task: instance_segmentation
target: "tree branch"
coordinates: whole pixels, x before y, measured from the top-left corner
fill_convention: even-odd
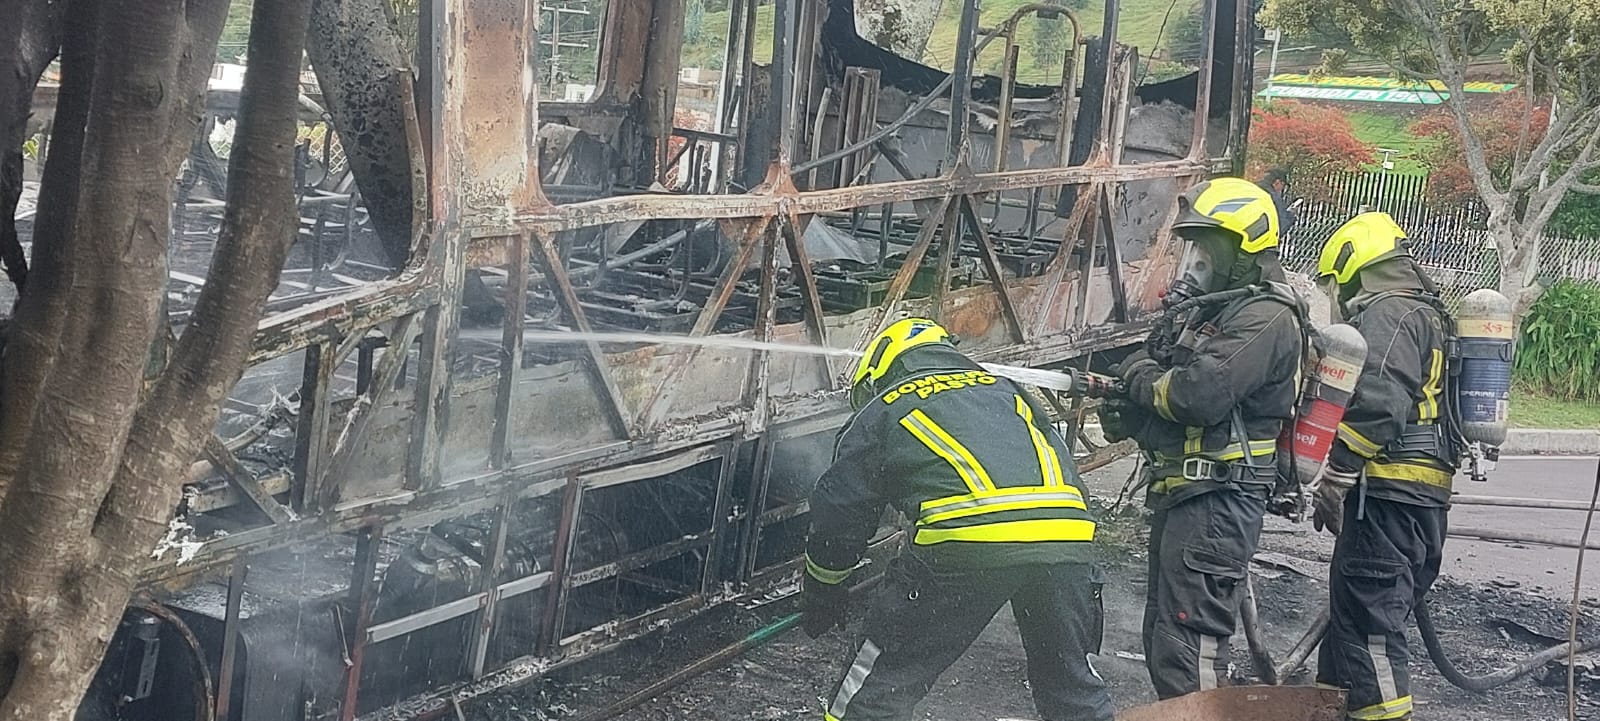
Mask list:
[[[25,282],[27,265],[15,226],[15,212],[21,196],[23,164],[21,146],[26,139],[34,92],[41,74],[58,53],[62,39],[62,19],[64,3],[45,0],[0,0],[0,16],[10,19],[7,26],[0,30],[0,48],[6,48],[9,56],[0,60],[0,217],[0,259],[9,278],[20,292]]]
[[[1441,77],[1449,93],[1447,104],[1455,118],[1465,151],[1465,160],[1475,186],[1485,202],[1506,206],[1509,202],[1509,193],[1496,188],[1493,175],[1487,164],[1484,144],[1472,124],[1466,105],[1464,86],[1464,70],[1443,34],[1446,30],[1441,19],[1427,5],[1427,0],[1402,0],[1403,9],[1413,16],[1413,25],[1417,26],[1428,43]]]
[[[254,6],[246,72],[228,178],[227,201],[223,224],[206,282],[192,316],[152,394],[139,409],[111,494],[106,499],[95,534],[107,541],[127,538],[136,528],[163,527],[173,509],[180,469],[188,465],[210,433],[221,405],[244,370],[263,305],[274,288],[298,226],[293,187],[298,80],[311,0],[279,0]]]

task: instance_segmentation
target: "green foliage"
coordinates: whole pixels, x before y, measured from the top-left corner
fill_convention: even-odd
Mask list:
[[[1178,0],[1167,20],[1162,46],[1172,60],[1196,62],[1203,58],[1205,43],[1200,3],[1194,0]]]
[[[1600,237],[1600,196],[1574,193],[1566,196],[1553,216],[1549,227],[1558,235],[1581,237]]]
[[[39,139],[36,135],[25,140],[22,145],[22,153],[25,158],[31,161],[37,161],[40,147]]]
[[[1600,287],[1563,280],[1550,287],[1531,308],[1522,325],[1514,369],[1515,378],[1520,385],[1542,395],[1561,400],[1600,401],[1600,318]]]

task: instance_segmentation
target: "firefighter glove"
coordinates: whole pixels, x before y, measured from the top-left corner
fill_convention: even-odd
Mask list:
[[[1334,536],[1340,534],[1342,523],[1344,499],[1351,489],[1355,486],[1359,478],[1358,472],[1341,470],[1330,466],[1323,473],[1312,489],[1314,509],[1313,514],[1313,524],[1316,530],[1320,531],[1326,527]]]
[[[1133,437],[1138,423],[1139,409],[1125,398],[1113,397],[1105,400],[1099,408],[1099,416],[1103,434],[1107,442],[1114,443]]]
[[[1127,388],[1129,395],[1137,397],[1138,393],[1134,389],[1139,386],[1147,386],[1153,384],[1163,371],[1159,363],[1147,357],[1141,355],[1130,359],[1119,369],[1119,373]]]
[[[838,627],[843,627],[848,619],[849,601],[849,592],[845,583],[829,584],[821,582],[809,574],[804,574],[802,593],[803,607],[802,628],[809,637],[816,638]]]

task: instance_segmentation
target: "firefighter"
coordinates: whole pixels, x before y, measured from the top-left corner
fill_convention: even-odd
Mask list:
[[[895,322],[870,343],[854,375],[850,401],[855,411],[837,437],[832,465],[821,476],[810,499],[811,524],[805,559],[803,628],[814,637],[845,623],[851,572],[860,562],[887,503],[908,519],[906,548],[891,564],[866,619],[865,634],[852,663],[823,706],[827,721],[910,720],[913,708],[1009,600],[1022,637],[1035,704],[1046,721],[1109,721],[1113,715],[1109,692],[1089,660],[1099,649],[1102,630],[1101,581],[1091,555],[1096,522],[1088,509],[1071,453],[1038,404],[1012,381],[992,375],[957,350],[950,335],[933,321],[913,318]]]
[[[1275,484],[1275,441],[1298,399],[1300,369],[1307,342],[1303,333],[1305,308],[1286,284],[1278,253],[1278,213],[1266,191],[1242,178],[1219,178],[1202,183],[1182,196],[1173,231],[1188,242],[1178,277],[1164,299],[1167,309],[1143,349],[1127,359],[1118,368],[1127,388],[1127,398],[1106,403],[1101,422],[1109,440],[1133,438],[1146,456],[1147,505],[1152,511],[1143,638],[1149,673],[1158,696],[1164,699],[1227,684],[1230,636],[1234,633],[1249,562],[1256,549],[1268,498]]]
[[[1334,312],[1359,330],[1371,349],[1322,475],[1314,490],[1314,525],[1338,535],[1330,570],[1330,626],[1319,652],[1317,683],[1348,689],[1347,718],[1369,720],[1410,719],[1413,705],[1408,670],[1407,619],[1439,574],[1453,476],[1460,456],[1447,393],[1447,336],[1453,325],[1409,251],[1405,233],[1388,214],[1373,211],[1356,216],[1334,233],[1321,252],[1318,273],[1332,298]]]

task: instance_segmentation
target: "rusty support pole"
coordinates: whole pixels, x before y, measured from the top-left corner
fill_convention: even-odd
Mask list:
[[[591,333],[592,329],[566,269],[551,238],[547,234],[539,233],[532,238],[546,278],[551,285],[559,305],[577,330],[582,333]],[[632,437],[624,399],[614,379],[609,365],[599,343],[586,339],[583,343],[588,357],[587,367],[601,400],[601,404],[614,433],[620,438],[627,439]]]
[[[1205,0],[1201,3],[1203,16],[1202,24],[1205,40],[1204,62],[1197,77],[1197,90],[1194,122],[1188,159],[1195,162],[1204,163],[1207,159],[1208,151],[1206,147],[1208,119],[1210,107],[1211,91],[1216,62],[1216,4],[1227,0]],[[1108,0],[1109,4],[1117,0]]]
[[[243,558],[234,559],[229,578],[224,617],[223,636],[215,702],[214,717],[216,721],[227,721],[231,711],[231,696],[239,638],[239,628],[242,599],[248,568]]]
[[[826,321],[816,280],[805,246],[800,220],[791,214],[780,217],[780,230],[783,234],[793,270],[797,274],[804,303],[804,314],[808,332],[814,344],[823,347],[828,345]],[[834,388],[834,370],[831,356],[818,354],[816,358],[823,373],[825,386]]]
[[[954,196],[945,208],[942,225],[941,248],[936,258],[937,269],[932,296],[932,319],[941,322],[945,321],[945,307],[951,284],[952,266],[958,258],[961,230],[960,226],[961,220],[960,207],[967,202],[967,196]]]
[[[1242,176],[1245,170],[1245,146],[1251,113],[1254,60],[1254,38],[1251,30],[1254,5],[1253,0],[1234,0],[1235,6],[1234,14],[1235,20],[1233,49],[1234,53],[1231,106],[1229,110],[1230,124],[1228,147],[1225,151],[1231,162],[1230,172],[1237,176]]]
[[[348,662],[341,688],[340,721],[353,721],[356,716],[362,665],[367,642],[367,630],[371,623],[377,592],[376,568],[382,532],[379,527],[365,527],[358,533],[353,572],[348,598],[354,604],[355,616],[353,625],[346,629],[345,645],[348,650]]]
[[[766,433],[771,411],[769,382],[770,376],[770,352],[758,349],[754,354],[743,391],[741,406],[750,410],[743,429],[744,438],[752,438]],[[761,277],[753,336],[756,341],[769,342],[773,339],[776,304],[776,245],[779,229],[770,225],[762,240],[762,254]]]
[[[747,584],[757,569],[758,553],[762,530],[761,519],[767,500],[775,440],[771,434],[766,434],[755,441],[749,487],[745,499],[744,512],[746,523],[741,535],[740,551],[739,580],[740,584]]]
[[[286,523],[292,520],[291,514],[269,494],[263,488],[256,476],[240,462],[234,453],[214,433],[206,441],[202,451],[202,457],[213,465],[225,478],[234,489],[253,506],[275,524]]]
[[[319,510],[328,490],[323,487],[331,404],[331,397],[334,366],[334,346],[328,342],[307,347],[304,353],[304,368],[296,433],[296,447],[293,465],[295,481],[291,495],[293,507],[304,516]]]
[[[774,14],[772,56],[770,67],[773,106],[777,111],[776,119],[779,131],[777,161],[787,166],[793,157],[794,145],[794,121],[796,101],[795,93],[796,69],[794,65],[797,19],[796,3],[803,0],[776,0]]]
[[[730,525],[731,487],[738,459],[739,442],[734,439],[723,443],[722,456],[715,484],[715,493],[707,545],[702,566],[699,592],[702,597],[709,598],[717,587],[722,555],[725,548]]]
[[[948,128],[948,144],[945,174],[955,173],[957,166],[963,166],[967,163],[969,119],[968,114],[976,40],[981,0],[963,0],[958,33],[955,63],[951,76],[953,80],[950,99],[950,118]]]
[[[1024,342],[1028,340],[1019,315],[1004,280],[1002,270],[990,237],[981,222],[976,211],[975,203],[970,196],[963,196],[960,200],[961,213],[965,216],[967,225],[977,242],[984,267],[1001,305],[1002,315],[1011,333],[1013,342]]]
[[[494,424],[491,442],[490,463],[493,468],[506,468],[510,465],[511,451],[509,440],[512,424],[513,399],[523,366],[523,331],[525,323],[530,258],[527,233],[516,233],[508,249],[507,280],[503,296],[505,312],[500,350],[500,364],[494,411]]]
[[[583,497],[582,483],[574,471],[568,478],[563,497],[563,501],[551,558],[551,580],[547,590],[537,651],[539,655],[550,656],[560,648],[562,629],[565,623],[566,609],[571,581],[571,562],[575,548]]]
[[[697,316],[690,335],[698,337],[711,333],[730,299],[737,284],[757,246],[772,221],[772,217],[764,217],[753,224],[744,226],[735,256],[725,269],[709,299]],[[733,233],[727,231],[731,228],[731,224],[723,224],[724,232],[731,237]]]
[[[321,474],[322,479],[342,479],[348,477],[382,404],[392,392],[401,388],[410,345],[417,328],[417,314],[403,316],[393,322],[383,356],[377,363],[372,380],[365,392],[364,402],[359,403],[339,436],[339,441]],[[332,498],[338,487],[328,488],[327,498]]]
[[[515,492],[506,492],[496,512],[486,559],[476,592],[485,595],[478,618],[478,625],[471,642],[470,674],[474,681],[483,677],[496,621],[499,594],[497,589],[504,565],[508,531],[511,513],[515,505]]]

